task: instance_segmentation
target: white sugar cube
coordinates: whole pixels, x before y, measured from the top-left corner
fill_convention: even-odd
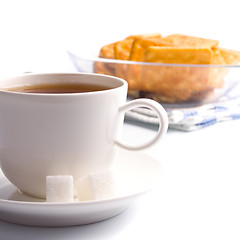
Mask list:
[[[79,179],[76,181],[75,186],[78,198],[81,201],[96,200],[109,198],[113,197],[116,190],[115,187],[115,180],[114,175],[112,171],[108,170],[109,171],[105,171],[94,173]]]
[[[55,176],[47,176],[46,179],[46,201],[49,202],[72,202],[73,200],[73,177],[69,175],[57,175]]]

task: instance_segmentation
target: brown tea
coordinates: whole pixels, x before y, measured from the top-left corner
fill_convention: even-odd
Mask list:
[[[78,83],[48,83],[46,84],[41,84],[21,86],[9,88],[4,89],[4,90],[16,92],[34,93],[45,94],[55,94],[74,93],[93,92],[97,91],[101,91],[110,89],[110,87],[103,86],[94,84]]]

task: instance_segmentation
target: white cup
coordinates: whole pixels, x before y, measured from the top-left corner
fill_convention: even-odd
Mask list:
[[[146,148],[158,141],[166,133],[168,126],[167,114],[160,104],[150,99],[139,99],[126,102],[127,90],[127,82],[119,78],[104,75],[76,73],[51,73],[47,74],[29,74],[0,80],[0,167],[7,178],[20,190],[36,197],[45,198],[46,188],[46,175],[72,175],[74,180],[93,172],[105,170],[111,167],[116,151],[119,146],[126,149],[135,150]],[[153,109],[159,117],[160,127],[154,138],[147,142],[140,145],[129,145],[121,141],[120,137],[125,112],[136,107],[147,107]],[[101,91],[82,93],[50,94],[29,93],[9,91],[5,89],[19,86],[52,83],[85,83],[103,85],[111,88]]]

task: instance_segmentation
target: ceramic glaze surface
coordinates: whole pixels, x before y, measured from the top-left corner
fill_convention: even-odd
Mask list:
[[[126,104],[127,88],[127,84],[124,80],[117,78],[108,76],[93,74],[78,74],[31,74],[5,80],[1,82],[0,88],[3,89],[0,93],[0,145],[1,167],[5,175],[16,187],[29,194],[37,197],[44,198],[46,191],[46,176],[53,175],[73,175],[74,181],[90,173],[105,170],[111,167],[115,157],[117,145],[129,149],[140,149],[147,147],[155,142],[165,134],[167,127],[167,119],[165,111],[155,102],[148,100],[134,100]],[[152,107],[159,116],[161,127],[155,138],[149,143],[144,144],[140,146],[129,146],[119,140],[125,112],[137,106],[145,106]],[[111,88],[107,90],[83,93],[57,94],[40,94],[5,91],[4,88],[16,86],[20,83],[25,85],[51,82],[52,83],[63,83],[67,81],[75,83],[76,82],[92,84],[98,83]]]

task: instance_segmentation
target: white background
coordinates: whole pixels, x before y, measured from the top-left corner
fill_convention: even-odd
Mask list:
[[[0,74],[30,71],[65,71],[69,70],[69,63],[66,51],[70,49],[86,48],[85,49],[97,48],[105,44],[122,39],[132,34],[160,32],[164,35],[175,33],[180,33],[216,39],[220,41],[221,46],[240,50],[240,35],[238,29],[240,18],[238,4],[238,0],[219,1],[203,0],[199,1],[187,0],[148,0],[140,1],[123,0],[119,1],[109,0],[89,0],[85,1],[81,0],[42,0],[37,1],[23,0],[19,1],[15,0],[0,0]]]
[[[11,224],[0,221],[0,240],[25,239],[146,239],[161,239],[166,240],[187,239],[191,240],[196,239],[219,240],[240,239],[240,200],[239,187],[240,179],[239,148],[240,120],[222,123],[194,132],[188,133],[169,131],[164,141],[155,147],[148,150],[150,154],[159,158],[164,169],[165,175],[159,189],[140,199],[125,212],[119,216],[110,220],[87,226],[68,228],[34,228]],[[239,1],[235,0],[221,1],[167,0],[163,1],[155,0],[133,1],[129,0],[113,1],[115,0],[54,1],[0,0],[0,75],[20,73],[28,71],[35,72],[61,72],[74,70],[67,56],[67,49],[95,49],[105,44],[122,39],[132,34],[158,32],[163,34],[180,33],[215,39],[219,40],[222,47],[240,50],[240,41],[239,26],[240,22],[239,9]],[[155,129],[138,127],[130,124],[125,124],[125,136],[143,139],[155,133]]]

